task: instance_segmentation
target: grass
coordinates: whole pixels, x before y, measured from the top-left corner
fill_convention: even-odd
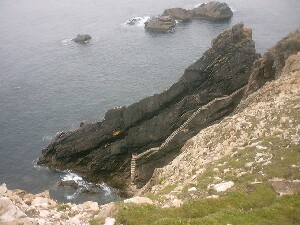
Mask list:
[[[64,211],[71,208],[68,204],[60,204],[57,206],[57,210],[60,211]]]
[[[168,208],[162,209],[158,207],[149,205],[138,206],[133,204],[129,205],[120,204],[117,219],[118,223],[125,225],[147,225],[151,224],[160,225],[198,224],[257,224],[300,224],[300,194],[295,194],[291,196],[277,197],[276,194],[270,185],[264,184],[256,184],[251,192],[247,193],[236,191],[229,192],[228,194],[217,199],[204,199],[188,202],[179,208]]]
[[[94,218],[90,220],[89,219],[89,224],[92,225],[100,225],[104,224],[105,220],[104,222],[104,219],[100,218]]]

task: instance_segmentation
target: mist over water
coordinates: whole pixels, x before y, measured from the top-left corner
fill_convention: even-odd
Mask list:
[[[84,1],[74,0],[65,1],[53,0],[0,0],[0,7],[0,176],[0,183],[6,183],[9,188],[20,188],[35,193],[49,189],[53,197],[62,201],[69,201],[68,196],[75,194],[72,201],[81,202],[87,200],[94,200],[103,203],[115,200],[114,190],[99,183],[99,194],[91,195],[60,187],[57,183],[64,177],[70,175],[70,171],[61,172],[35,166],[36,159],[41,155],[41,151],[58,131],[76,129],[83,120],[93,121],[102,119],[106,110],[117,105],[128,105],[145,97],[162,91],[178,80],[186,67],[199,58],[210,46],[211,40],[222,31],[241,21],[248,27],[253,28],[253,38],[258,52],[264,52],[282,38],[300,26],[300,0],[252,0],[230,0],[226,1],[233,10],[234,15],[231,21],[218,23],[197,20],[187,23],[179,23],[174,31],[164,34],[146,32],[143,27],[143,19],[162,13],[164,9],[174,7],[193,8],[203,2],[192,0],[147,0],[143,1],[133,0],[116,1],[108,0],[88,0]],[[79,33],[89,33],[93,38],[88,44],[79,45],[70,41]],[[136,17],[142,17],[138,26],[128,26],[124,22]]]

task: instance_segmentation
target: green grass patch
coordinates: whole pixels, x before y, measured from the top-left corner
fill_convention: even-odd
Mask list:
[[[71,208],[68,204],[60,204],[57,206],[57,210],[59,211],[63,211],[67,210]]]
[[[241,191],[231,191],[228,194],[217,199],[204,199],[193,201],[189,201],[179,208],[167,208],[163,209],[155,206],[147,205],[122,204],[118,206],[119,212],[117,216],[117,222],[126,225],[147,225],[152,224],[165,225],[192,224],[300,224],[300,194],[295,194],[291,196],[277,197],[272,187],[266,184],[255,184],[248,193]]]

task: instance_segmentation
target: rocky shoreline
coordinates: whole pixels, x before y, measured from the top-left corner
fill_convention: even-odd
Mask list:
[[[108,216],[114,214],[116,208],[114,203],[110,203],[105,205],[100,205],[96,202],[89,201],[81,204],[60,203],[50,198],[49,190],[38,194],[31,194],[19,189],[13,190],[7,189],[6,185],[2,184],[0,187],[0,225],[17,225],[21,224],[28,225],[44,225],[48,224],[59,225],[88,225],[93,219],[107,221],[105,225],[113,225],[116,220]]]
[[[276,224],[297,224],[300,220],[299,214],[291,217],[290,214],[285,215],[282,207],[294,213],[299,211],[299,202],[300,180],[299,150],[300,140],[299,128],[300,90],[300,54],[298,49],[285,60],[284,66],[275,81],[269,82],[260,89],[243,100],[232,115],[213,125],[203,130],[187,141],[176,158],[166,166],[156,170],[150,182],[134,197],[118,203],[111,203],[100,206],[95,202],[86,202],[82,204],[60,203],[51,199],[48,191],[38,194],[31,194],[21,190],[8,190],[5,184],[0,185],[0,224],[19,225],[55,224],[59,225],[84,224],[102,224],[106,225],[123,224],[149,224],[148,218],[152,216],[154,208],[160,211],[162,216],[156,214],[152,222],[162,219],[165,223],[170,220],[174,221],[174,213],[180,216],[182,208],[187,208],[192,201],[192,207],[188,210],[193,212],[197,200],[202,199],[204,205],[208,200],[211,208],[218,204],[227,204],[226,212],[230,213],[233,203],[225,201],[240,192],[245,192],[242,198],[238,198],[239,203],[243,208],[234,211],[234,217],[226,219],[228,222],[243,221],[237,212],[244,212],[248,215],[260,211],[269,210],[261,217],[255,216],[251,224],[263,223],[265,216],[270,223],[273,211],[280,217]],[[268,202],[269,198],[273,199],[276,208],[269,209]],[[290,40],[300,35],[300,29],[284,41]],[[254,198],[254,204],[250,202],[243,203],[244,199],[250,197]],[[145,217],[135,218],[136,213],[144,213]],[[188,217],[188,221],[196,219],[200,224],[199,219]],[[260,189],[270,192],[257,193]],[[258,205],[262,203],[263,209]],[[181,223],[186,224],[184,219]]]

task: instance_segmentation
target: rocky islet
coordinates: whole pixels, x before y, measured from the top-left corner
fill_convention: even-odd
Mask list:
[[[159,16],[155,16],[150,18],[145,24],[145,29],[152,31],[165,31],[163,32],[169,31],[175,28],[176,24],[176,19],[184,22],[189,21],[193,19],[201,19],[216,22],[221,21],[228,20],[232,17],[233,13],[229,6],[225,3],[213,1],[213,2],[204,3],[194,9],[172,8],[164,10],[163,14]],[[135,21],[129,21],[131,25]]]

